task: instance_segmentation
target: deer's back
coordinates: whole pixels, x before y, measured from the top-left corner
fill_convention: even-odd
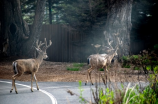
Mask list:
[[[105,57],[100,56],[96,55],[95,57],[91,57],[91,61],[90,62],[92,67],[102,68],[102,67],[106,66],[107,60],[107,58]]]
[[[21,59],[14,61],[17,62],[17,67],[22,73],[26,72],[27,73],[33,72],[37,72],[39,67],[39,64],[34,60],[36,59]]]

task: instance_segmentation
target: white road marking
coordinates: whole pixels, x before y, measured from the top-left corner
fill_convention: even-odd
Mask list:
[[[50,98],[52,102],[52,104],[57,104],[57,101],[53,95],[46,91],[41,89],[38,90],[40,91],[50,97]],[[16,83],[14,84],[26,87],[31,88],[30,86],[22,84]],[[12,83],[12,82],[5,81],[1,81],[0,79],[0,82],[5,83],[13,84]],[[37,89],[35,88],[33,87],[33,89]]]
[[[52,89],[64,88],[71,88],[73,86],[62,86],[60,87],[45,87],[42,89],[49,89],[54,88]]]

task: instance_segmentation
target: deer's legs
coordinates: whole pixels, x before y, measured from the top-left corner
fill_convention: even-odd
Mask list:
[[[92,80],[91,77],[92,68],[89,72],[89,76],[92,86],[93,84]]]
[[[31,92],[33,92],[33,76],[34,76],[32,72],[31,77]]]
[[[33,76],[36,83],[37,89],[38,90],[39,90],[38,83],[37,85],[37,80],[34,72],[33,74],[32,72],[31,77],[31,90],[33,93]]]
[[[11,94],[12,92],[12,91],[14,88],[14,79],[12,77],[12,87],[10,91]]]
[[[14,85],[16,94],[18,94],[17,89],[15,83],[15,78],[14,81]]]
[[[37,90],[39,90],[38,83],[37,85],[37,80],[35,75],[34,73],[34,78],[36,82]]]
[[[105,66],[104,71],[104,77],[106,81],[107,84],[106,74],[108,70],[107,71],[107,66]]]
[[[93,69],[92,68],[92,67],[88,69],[87,72],[87,79],[85,83],[85,86],[88,82],[88,75],[90,78],[92,86],[93,84],[91,78],[91,73]]]
[[[18,73],[18,74],[12,76],[12,89],[10,90],[10,94],[15,87],[15,91],[17,95],[18,94],[17,89],[15,83],[16,76],[17,77],[19,77],[23,74]]]
[[[88,79],[89,71],[92,67],[88,69],[87,72],[87,79],[85,83],[86,86],[88,82]]]

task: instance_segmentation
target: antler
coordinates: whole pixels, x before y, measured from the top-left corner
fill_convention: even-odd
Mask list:
[[[106,38],[109,46],[110,46],[111,50],[115,50],[114,49],[111,44],[114,42],[112,41],[109,42],[109,38],[107,38],[108,36],[107,32],[105,31],[104,30],[105,40]]]
[[[45,44],[44,42],[43,44],[41,40],[40,43],[38,39],[37,38],[36,44],[36,48],[40,49],[41,46]],[[39,44],[38,45],[38,43],[39,43]]]
[[[120,45],[122,45],[122,42],[119,38],[120,37],[116,37],[118,38],[118,43]]]
[[[119,37],[118,38],[119,33],[115,33],[115,35],[117,39],[117,45],[122,45],[122,42]]]
[[[114,42],[112,41],[109,42],[109,37],[107,40],[108,44],[112,50],[114,50],[111,44]]]
[[[36,48],[40,49],[41,46],[45,44],[45,49],[49,48],[51,46],[52,42],[53,41],[49,40],[49,45],[47,45],[47,41],[45,37],[44,39],[44,43],[43,44],[41,40],[40,43],[38,39],[36,41]]]
[[[47,45],[46,37],[45,39],[44,37],[44,41],[46,49],[51,46],[52,42],[53,41],[49,40],[49,45]]]

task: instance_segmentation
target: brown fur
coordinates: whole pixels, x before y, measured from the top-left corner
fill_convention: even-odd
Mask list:
[[[103,68],[104,70],[104,74],[106,74],[107,68],[111,63],[111,61],[116,54],[117,56],[117,50],[118,48],[115,50],[116,51],[109,54],[98,54],[90,55],[89,58],[91,58],[90,62],[90,66],[91,66],[87,71],[87,80],[85,84],[85,86],[88,82],[88,76],[89,76],[92,86],[93,84],[93,83],[91,79],[91,74],[92,70],[97,69]]]
[[[38,53],[38,57],[35,59],[19,59],[13,62],[13,68],[15,73],[16,74],[12,76],[12,89],[9,91],[12,92],[12,91],[15,87],[15,92],[18,93],[16,88],[15,81],[16,78],[19,77],[24,74],[31,74],[31,91],[33,92],[32,84],[33,80],[33,76],[36,82],[37,90],[39,90],[38,83],[37,85],[37,80],[35,74],[37,71],[38,73],[38,70],[44,58],[45,60],[47,57],[46,50],[52,43],[50,40],[48,47],[46,41],[46,40],[45,38],[45,43],[41,43],[41,41],[39,45],[38,44],[38,40],[36,43],[36,47],[39,47],[34,49],[36,49]],[[40,46],[43,44],[45,44],[44,48],[41,51]],[[16,71],[17,69],[17,73]]]
[[[22,73],[28,72],[26,73],[38,72],[38,71],[40,64],[34,59],[21,59],[19,60],[14,61],[17,62],[17,70],[18,68],[21,72]]]

